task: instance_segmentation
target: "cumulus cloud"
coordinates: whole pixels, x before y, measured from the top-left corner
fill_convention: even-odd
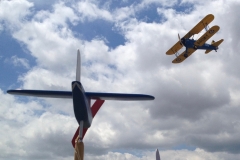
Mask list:
[[[5,28],[8,29],[13,30],[19,27],[21,27],[20,26],[22,22],[23,21],[27,20],[27,17],[31,12],[30,8],[33,7],[33,3],[31,3],[25,0],[11,1],[4,0],[0,2],[0,20],[1,24],[0,26]]]
[[[88,131],[84,140],[86,149],[86,159],[154,159],[154,149],[159,148],[163,159],[237,159],[240,153],[239,130],[239,77],[237,60],[239,47],[238,29],[239,23],[237,15],[239,6],[239,1],[213,1],[206,3],[194,3],[197,1],[181,1],[181,3],[191,3],[195,9],[185,13],[177,11],[174,7],[177,3],[176,1],[170,2],[143,1],[136,5],[131,5],[114,9],[100,6],[94,1],[81,1],[76,3],[76,8],[59,1],[53,5],[52,10],[42,10],[31,12],[32,3],[25,1],[2,1],[0,16],[2,27],[5,22],[19,27],[11,30],[11,35],[19,42],[23,43],[33,57],[36,58],[37,64],[30,69],[27,60],[16,57],[12,57],[16,65],[21,64],[29,70],[18,78],[21,84],[18,88],[31,89],[70,90],[70,84],[75,78],[76,49],[81,47],[82,61],[82,82],[87,91],[141,93],[152,94],[157,99],[149,102],[118,102],[106,101],[95,118],[92,126]],[[77,125],[73,115],[71,100],[67,101],[54,99],[17,99],[1,91],[1,122],[2,126],[0,147],[3,151],[0,158],[21,157],[31,160],[34,156],[43,159],[72,159],[73,152],[70,141]],[[213,38],[225,40],[217,53],[213,52],[206,55],[201,51],[197,51],[183,63],[177,65],[170,63],[175,56],[168,56],[164,53],[178,40],[177,34],[183,35],[205,16],[210,11],[215,15],[215,19],[210,25],[218,25],[222,28]],[[104,41],[100,39],[83,40],[76,36],[70,25],[92,21],[100,19],[114,24],[124,37],[125,42],[113,49]],[[164,20],[159,23],[148,23],[138,19],[134,15],[141,11],[141,6],[150,7],[152,3],[159,6],[156,11]],[[13,9],[17,5],[23,6],[7,16],[2,16],[7,13],[7,9]],[[11,133],[19,133],[14,142],[7,136]],[[29,13],[33,17],[28,19]],[[142,153],[139,157],[137,153]],[[16,152],[12,153],[13,148]],[[18,13],[22,13],[19,17]]]
[[[29,69],[30,66],[29,65],[28,60],[23,58],[18,58],[17,56],[13,56],[12,55],[11,60],[14,66],[22,66],[26,68],[27,69]]]
[[[108,21],[112,21],[113,19],[112,15],[111,14],[107,9],[103,8],[99,8],[99,6],[93,2],[86,0],[78,2],[76,6],[77,6],[76,9],[78,13],[81,20],[84,21],[86,20],[91,21],[98,19],[102,19]]]

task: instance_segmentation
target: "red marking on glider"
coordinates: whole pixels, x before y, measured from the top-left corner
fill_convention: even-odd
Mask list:
[[[96,100],[94,104],[93,104],[91,108],[92,115],[93,119],[94,117],[98,111],[101,107],[105,100]],[[73,137],[72,142],[73,147],[75,148],[75,140],[79,134],[79,127],[78,127]],[[88,128],[84,128],[83,131],[83,137],[81,138],[84,138],[86,131],[87,133]]]

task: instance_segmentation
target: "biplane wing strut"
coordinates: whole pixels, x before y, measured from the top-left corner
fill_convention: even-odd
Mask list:
[[[184,51],[171,62],[174,63],[181,63],[182,62],[190,56],[192,55],[192,53],[196,51],[196,50],[192,48],[188,48],[188,49]]]
[[[196,46],[201,46],[209,39],[217,32],[219,31],[220,27],[216,25],[214,26],[213,26],[204,34],[193,44]]]

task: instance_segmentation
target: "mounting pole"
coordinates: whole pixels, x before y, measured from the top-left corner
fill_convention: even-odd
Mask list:
[[[82,142],[83,136],[83,129],[84,121],[82,121],[84,120],[80,121],[79,131],[79,135],[75,140],[75,147],[74,160],[83,160],[84,158],[84,143]]]

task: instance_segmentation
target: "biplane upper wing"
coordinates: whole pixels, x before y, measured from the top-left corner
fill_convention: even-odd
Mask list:
[[[171,62],[174,63],[180,63],[184,61],[186,59],[191,55],[192,55],[192,52],[193,54],[196,50],[192,48],[188,48],[188,57],[185,57],[184,55],[186,51],[185,51],[182,53]]]
[[[213,21],[214,17],[212,14],[209,14],[203,18],[200,22],[187,33],[183,38],[189,38],[195,34],[197,34],[203,29],[210,23]],[[171,55],[176,53],[178,51],[183,47],[181,43],[179,41],[165,53],[168,55]]]
[[[197,34],[210,24],[213,20],[214,19],[214,15],[210,14],[209,14],[206,16],[194,27],[183,37],[185,38],[189,38],[195,34]]]
[[[214,26],[213,26],[204,34],[193,44],[197,46],[202,46],[205,42],[215,34],[220,28],[220,27],[216,25]]]

